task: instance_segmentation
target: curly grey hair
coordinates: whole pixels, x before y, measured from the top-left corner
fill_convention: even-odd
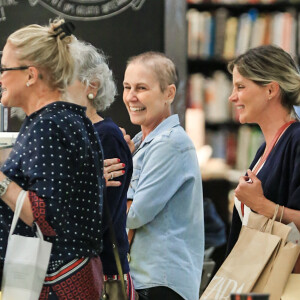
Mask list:
[[[109,68],[106,57],[102,51],[96,48],[89,43],[82,41],[76,40],[70,45],[71,51],[75,60],[77,67],[77,79],[83,83],[86,87],[90,86],[94,87],[98,87],[97,95],[96,95],[95,99],[91,100],[91,104],[95,107],[97,111],[103,111],[109,107],[113,102],[117,93],[116,85],[113,78],[112,72]]]

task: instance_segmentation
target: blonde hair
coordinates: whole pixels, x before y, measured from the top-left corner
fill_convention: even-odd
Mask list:
[[[35,24],[29,25],[16,31],[9,36],[7,40],[17,50],[16,54],[18,59],[22,62],[32,65],[39,69],[41,78],[46,81],[49,86],[53,89],[57,89],[63,92],[65,91],[67,86],[72,82],[75,72],[75,66],[73,58],[69,50],[69,45],[72,41],[74,37],[72,36],[62,36],[60,31],[56,32],[57,28],[65,22],[63,19],[56,18],[53,22],[49,21],[49,26],[43,26]]]
[[[126,68],[133,63],[141,63],[145,64],[151,68],[154,72],[159,82],[161,91],[164,92],[168,85],[174,84],[177,88],[178,76],[175,64],[174,65],[173,61],[164,54],[160,52],[148,51],[132,57],[128,59],[127,63]]]
[[[236,67],[239,73],[244,77],[251,80],[258,85],[266,85],[273,81],[279,83],[281,94],[281,104],[290,111],[294,111],[293,106],[300,104],[300,76],[298,68],[292,57],[285,51],[281,48],[273,45],[263,45],[249,50],[232,61],[228,65],[228,71],[232,74],[234,67]]]

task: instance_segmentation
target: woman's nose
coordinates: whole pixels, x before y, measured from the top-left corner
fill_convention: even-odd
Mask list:
[[[228,100],[231,102],[235,101],[237,99],[237,95],[235,91],[232,91],[231,95],[229,96]]]
[[[128,90],[128,91],[126,95],[126,100],[131,101],[136,100],[136,94],[134,90],[132,89]]]

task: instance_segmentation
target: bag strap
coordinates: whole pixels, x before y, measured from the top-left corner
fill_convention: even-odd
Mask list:
[[[267,219],[265,223],[261,226],[260,231],[264,232],[271,233],[274,225],[275,220],[279,210],[279,204],[276,204],[274,212],[272,219]]]
[[[104,189],[103,196],[105,210],[104,212],[106,215],[108,222],[109,232],[113,250],[114,257],[115,259],[119,277],[120,277],[122,289],[122,292],[124,300],[127,300],[125,283],[124,280],[124,276],[120,259],[118,248],[117,239],[116,241],[115,231],[113,227],[112,219],[110,211],[108,205],[107,195],[106,193],[107,189],[105,185]]]
[[[279,129],[273,139],[270,145],[269,149],[265,149],[267,150],[261,158],[259,163],[256,166],[252,172],[255,174],[256,174],[262,165],[266,160],[272,150],[275,146],[278,140],[282,134],[291,124],[296,122],[296,120],[292,120],[292,121],[286,123],[281,127]]]
[[[22,189],[19,194],[17,199],[15,209],[13,218],[9,234],[9,238],[13,233],[14,231],[18,221],[24,202],[25,198],[28,192]],[[36,235],[39,239],[44,240],[43,235],[37,223],[35,221],[34,224],[36,228]]]
[[[9,234],[9,238],[13,233],[14,231],[20,215],[23,205],[26,195],[27,192],[26,191],[22,189],[19,194],[17,199],[15,209],[13,218]]]

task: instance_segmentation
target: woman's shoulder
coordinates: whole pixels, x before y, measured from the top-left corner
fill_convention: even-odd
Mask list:
[[[95,124],[94,125],[95,130],[96,130],[100,137],[101,138],[109,139],[110,138],[118,140],[121,142],[125,141],[123,135],[122,131],[120,129],[117,124],[113,122],[111,118],[105,118],[105,119]]]
[[[149,150],[147,151],[157,151],[161,152],[164,148],[164,153],[168,152],[169,153],[173,152],[175,154],[183,153],[186,151],[195,149],[194,145],[192,141],[183,128],[179,125],[174,127],[173,127],[163,131],[159,135],[155,136],[151,142],[151,146]]]
[[[287,138],[289,140],[293,143],[300,143],[300,122],[296,122],[290,126],[287,131],[288,131]]]

